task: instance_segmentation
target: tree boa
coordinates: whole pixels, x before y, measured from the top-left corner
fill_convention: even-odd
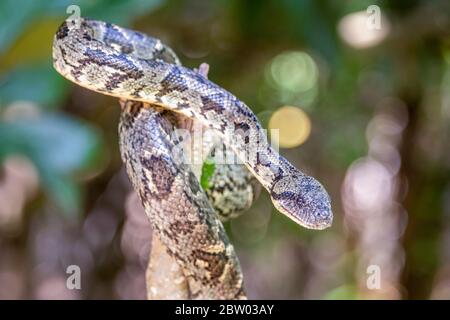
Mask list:
[[[53,61],[55,69],[63,76],[81,86],[100,93],[120,98],[122,110],[119,128],[121,154],[131,181],[150,219],[153,229],[170,254],[182,268],[189,285],[190,297],[201,299],[232,299],[245,298],[242,274],[235,252],[213,207],[225,217],[249,207],[257,192],[253,179],[257,179],[270,195],[273,203],[277,209],[302,226],[313,229],[323,229],[330,226],[333,218],[329,195],[318,181],[298,170],[272,148],[257,118],[245,104],[230,93],[207,79],[205,75],[182,66],[173,51],[159,40],[136,31],[125,29],[109,23],[81,18],[65,21],[55,34],[53,46]],[[237,156],[238,163],[217,165],[218,170],[213,176],[211,189],[207,190],[200,185],[198,167],[189,163],[188,158],[178,147],[186,143],[181,136],[173,134],[178,127],[192,130],[193,124],[199,124],[203,129],[208,129],[230,150]],[[217,143],[210,143],[208,157],[215,148]]]

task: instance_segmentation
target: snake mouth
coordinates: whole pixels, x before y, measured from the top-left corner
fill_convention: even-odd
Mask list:
[[[294,216],[289,214],[286,214],[288,217],[305,228],[315,230],[323,230],[328,228],[332,226],[333,219],[332,214],[327,218],[319,221],[301,220]]]
[[[290,218],[297,223],[308,229],[317,230],[323,230],[328,228],[332,226],[333,218],[333,216],[331,212],[330,212],[326,218],[318,219],[314,218],[306,219],[300,219],[293,215],[289,214],[288,215],[289,219]]]
[[[310,229],[321,230],[327,229],[328,228],[332,226],[333,218],[333,216],[331,212],[330,213],[327,218],[326,218],[322,220],[318,223],[312,224],[310,224]]]

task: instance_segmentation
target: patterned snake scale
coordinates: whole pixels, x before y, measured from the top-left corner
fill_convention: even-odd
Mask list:
[[[264,131],[252,111],[232,94],[210,81],[198,72],[182,66],[172,50],[158,40],[141,33],[103,22],[79,18],[79,20],[67,20],[59,28],[54,38],[53,49],[54,68],[65,77],[79,85],[100,93],[121,98],[122,112],[119,127],[121,154],[134,188],[137,192],[154,229],[169,253],[181,266],[188,281],[191,297],[199,299],[234,299],[245,298],[242,275],[237,257],[211,204],[219,201],[217,196],[207,195],[202,189],[190,165],[174,159],[172,152],[175,146],[180,143],[171,133],[177,127],[180,117],[194,121],[211,130],[237,157],[268,192],[275,207],[297,223],[307,228],[320,230],[331,226],[333,217],[329,195],[318,181],[295,168],[271,147]],[[246,190],[247,195],[253,192]]]

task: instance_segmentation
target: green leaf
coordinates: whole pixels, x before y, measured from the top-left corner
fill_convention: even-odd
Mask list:
[[[41,5],[39,1],[29,0],[5,0],[0,2],[0,19],[1,23],[0,34],[0,55],[4,53],[16,39],[39,14]]]
[[[81,213],[80,206],[82,201],[80,186],[69,176],[59,174],[55,174],[47,167],[40,166],[40,175],[44,183],[44,187],[46,192],[61,209],[62,214],[68,217],[78,217]]]
[[[128,1],[118,0],[52,0],[46,1],[24,0],[2,0],[0,3],[0,19],[1,23],[0,34],[0,55],[4,54],[18,38],[36,22],[36,20],[60,17],[62,21],[70,15],[65,11],[69,5],[78,5],[80,8],[81,16],[93,18],[128,26],[134,18],[147,14],[159,6],[163,2],[160,0],[132,0]]]
[[[357,299],[357,291],[354,285],[343,285],[341,286],[336,288],[326,293],[323,299],[328,300],[353,300]]]
[[[210,182],[213,175],[215,171],[215,163],[214,161],[210,159],[206,159],[203,164],[202,169],[200,183],[202,188],[205,190],[209,189],[211,186]]]
[[[67,7],[70,5],[76,5],[80,7],[81,16],[110,22],[122,25],[127,25],[136,17],[141,16],[150,12],[159,6],[163,2],[160,0],[148,0],[144,1],[140,0],[131,0],[127,1],[119,0],[99,0],[95,1],[89,0],[54,0],[52,1],[47,1],[41,5],[45,8],[45,14],[56,16],[60,16],[64,18],[70,16],[66,12]]]
[[[46,107],[55,107],[66,95],[70,83],[57,73],[49,63],[45,63],[40,65],[23,66],[14,70],[0,80],[0,89],[1,105],[6,105],[13,101],[22,100],[31,101]]]
[[[104,0],[95,2],[89,1],[89,3],[93,3],[92,7],[86,6],[86,15],[93,18],[102,20],[117,24],[124,26],[128,26],[134,18],[136,18],[152,11],[158,7],[163,2],[159,0],[146,0],[148,1],[136,0],[125,1],[117,0]],[[82,12],[82,16],[84,16],[83,7],[81,7]]]
[[[74,214],[79,212],[80,198],[80,192],[72,177],[74,173],[91,168],[98,162],[101,143],[100,136],[96,130],[79,121],[60,114],[45,114],[40,117],[31,119],[22,119],[9,122],[0,122],[0,136],[2,137],[0,147],[0,160],[11,154],[21,154],[29,158],[37,167],[45,189],[66,214]]]

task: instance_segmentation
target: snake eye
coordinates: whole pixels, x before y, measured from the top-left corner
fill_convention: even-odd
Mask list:
[[[319,182],[313,178],[308,176],[290,176],[285,177],[275,184],[272,190],[271,195],[274,205],[278,210],[286,215],[296,222],[305,227],[311,229],[324,229],[331,226],[333,218],[329,196]]]

